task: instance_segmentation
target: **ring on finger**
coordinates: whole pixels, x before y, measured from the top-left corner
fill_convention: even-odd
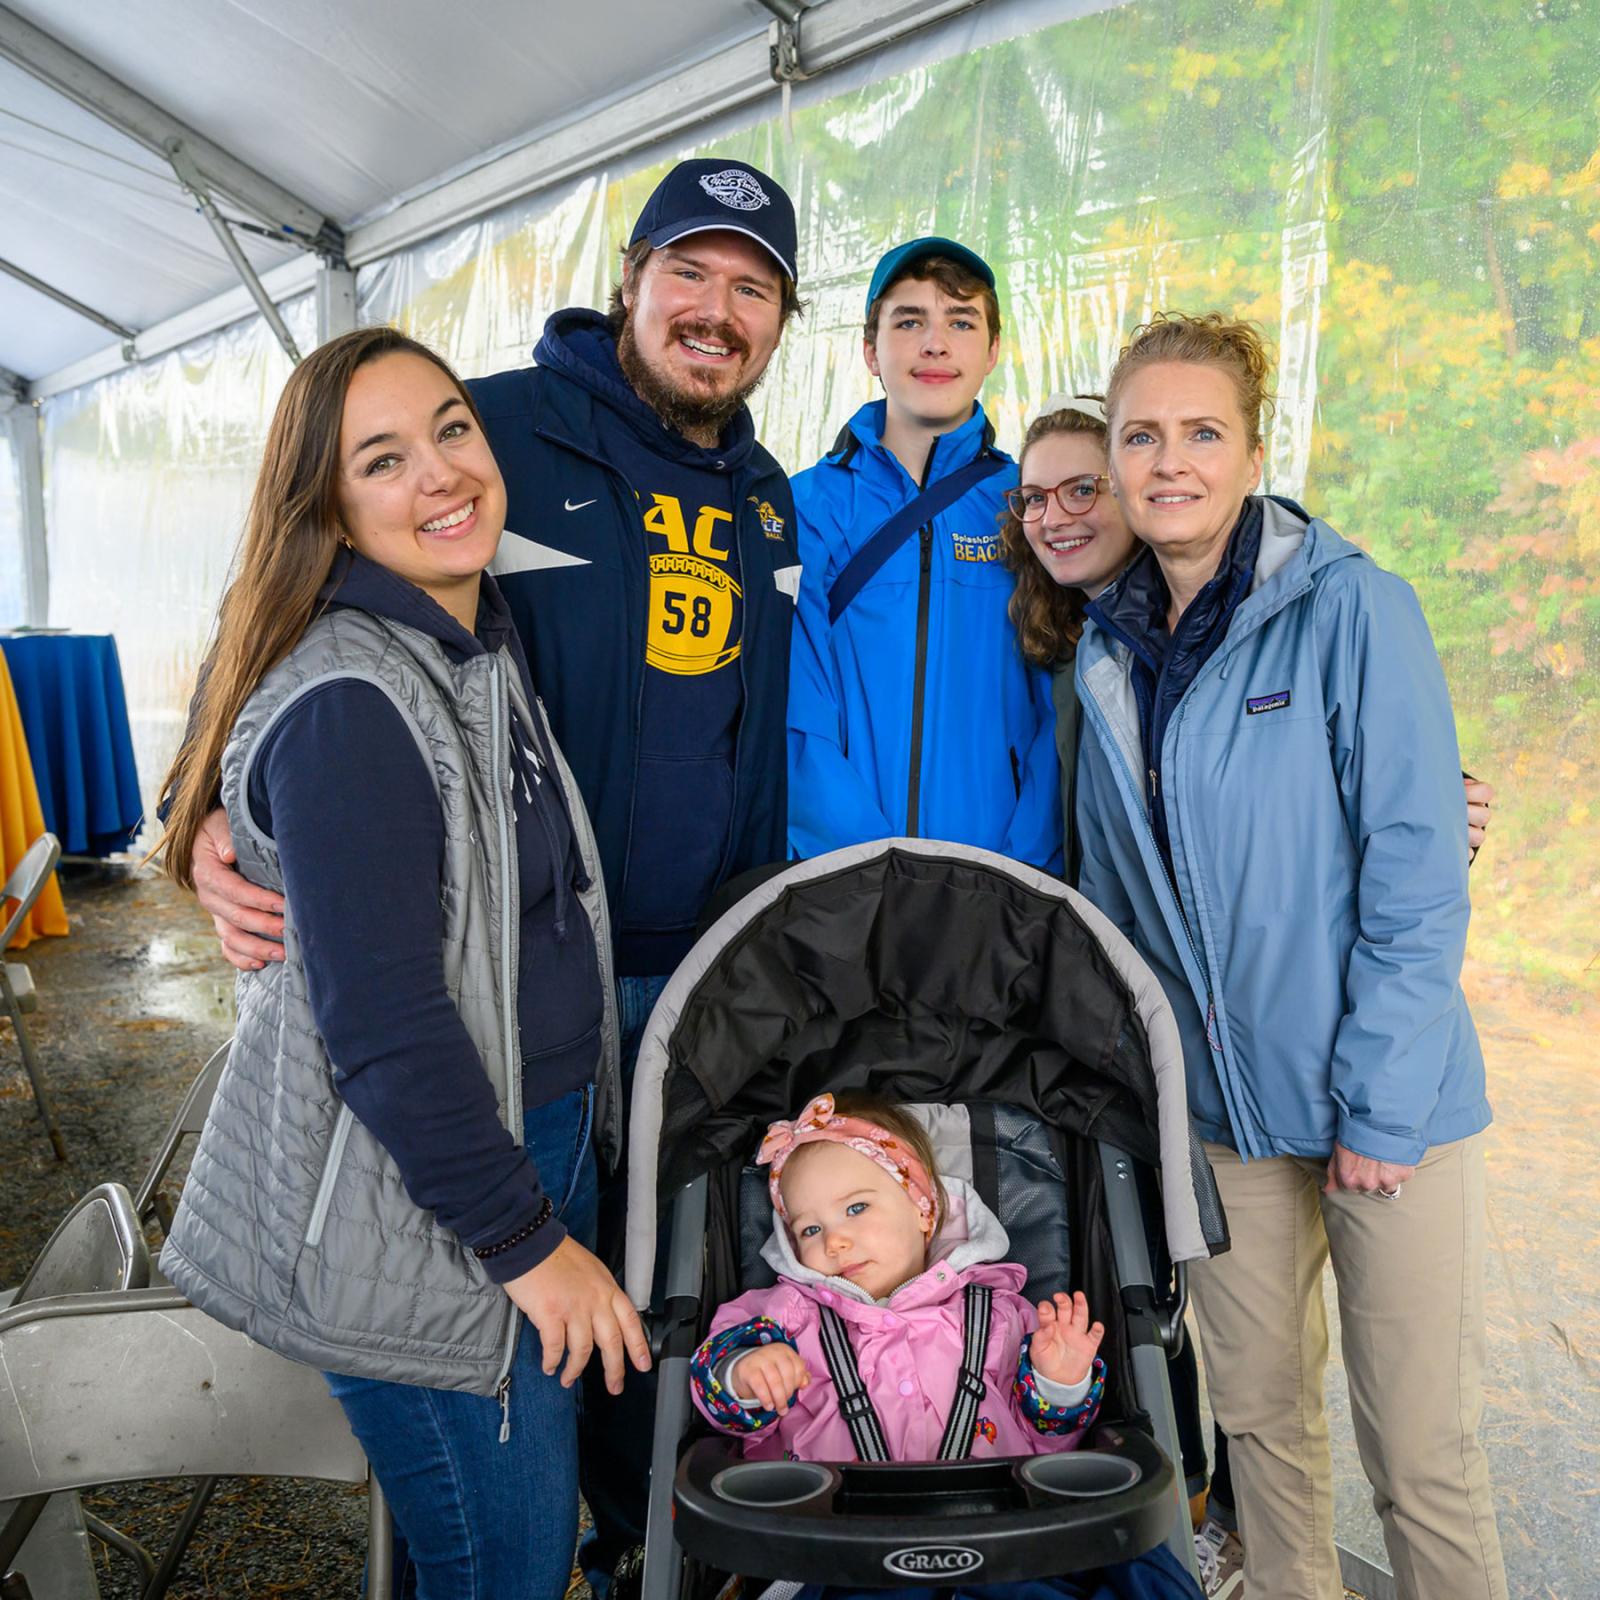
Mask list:
[[[1397,1183],[1393,1189],[1384,1189],[1380,1188],[1374,1192],[1376,1197],[1391,1201],[1399,1198],[1402,1191],[1403,1185]]]

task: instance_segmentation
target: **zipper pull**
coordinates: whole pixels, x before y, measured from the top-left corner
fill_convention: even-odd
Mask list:
[[[921,540],[920,569],[923,574],[929,573],[931,569],[932,539],[931,528],[923,528]]]
[[[1149,791],[1149,802],[1150,808],[1153,814],[1158,801],[1159,776],[1156,768],[1152,767],[1148,769]]]
[[[1208,1008],[1205,1021],[1205,1031],[1208,1044],[1220,1054],[1221,1049],[1220,1040],[1217,1035],[1215,1025],[1216,1017],[1214,997],[1208,996]]]
[[[510,1437],[509,1392],[511,1379],[509,1374],[501,1380],[496,1392],[501,1411],[501,1422],[498,1438],[500,1445],[508,1443]]]

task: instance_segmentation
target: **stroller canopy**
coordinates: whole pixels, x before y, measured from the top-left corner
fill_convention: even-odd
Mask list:
[[[1089,902],[1057,880],[992,852],[935,840],[876,841],[795,864],[740,900],[702,936],[667,986],[646,1027],[637,1062],[628,1135],[629,1190],[625,1285],[641,1308],[649,1301],[660,1203],[697,1176],[750,1153],[770,1120],[793,1115],[817,1091],[868,1086],[902,1101],[986,1100],[1020,1104],[1061,1129],[1103,1140],[1160,1169],[1167,1245],[1173,1262],[1201,1258],[1226,1246],[1212,1175],[1189,1124],[1179,1032],[1160,984],[1119,931]]]

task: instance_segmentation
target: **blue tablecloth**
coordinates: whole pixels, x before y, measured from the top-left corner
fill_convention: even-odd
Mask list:
[[[47,829],[57,835],[64,853],[102,856],[127,848],[143,814],[118,651],[111,635],[0,635],[18,703]]]

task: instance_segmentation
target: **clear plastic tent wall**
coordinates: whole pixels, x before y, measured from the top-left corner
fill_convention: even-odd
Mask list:
[[[1513,1592],[1578,1597],[1600,1565],[1600,1232],[1600,1104],[1592,1063],[1600,997],[1600,400],[1600,12],[1573,3],[1157,0],[1102,9],[997,1],[857,72],[796,89],[791,109],[698,146],[755,160],[796,196],[808,317],[790,331],[755,406],[764,440],[791,469],[811,463],[873,388],[859,354],[862,300],[871,263],[890,243],[924,232],[951,234],[982,250],[1000,275],[1006,329],[985,402],[1013,450],[1029,411],[1054,389],[1096,390],[1132,325],[1162,306],[1256,317],[1279,350],[1278,405],[1268,445],[1268,487],[1300,498],[1417,586],[1451,677],[1465,762],[1499,786],[1492,837],[1474,872],[1475,919],[1466,977],[1491,1066],[1490,1447]],[[196,350],[47,406],[53,619],[119,632],[148,785],[176,733],[283,365],[250,324]],[[362,319],[395,322],[435,344],[469,376],[525,362],[549,311],[566,304],[604,305],[627,226],[665,162],[538,195],[362,271]],[[1382,1546],[1342,1411],[1335,1426],[1341,1539],[1376,1560]]]
[[[50,565],[49,623],[82,632],[115,634],[125,678],[134,748],[149,817],[156,792],[181,736],[187,704],[240,532],[270,415],[289,372],[288,359],[258,316],[45,403],[45,493]],[[314,313],[309,295],[284,306],[285,318],[302,349],[314,342]]]
[[[25,583],[26,560],[24,547],[25,531],[20,465],[12,431],[22,421],[31,426],[36,425],[31,409],[20,420],[13,412],[0,408],[0,631],[27,622]]]

